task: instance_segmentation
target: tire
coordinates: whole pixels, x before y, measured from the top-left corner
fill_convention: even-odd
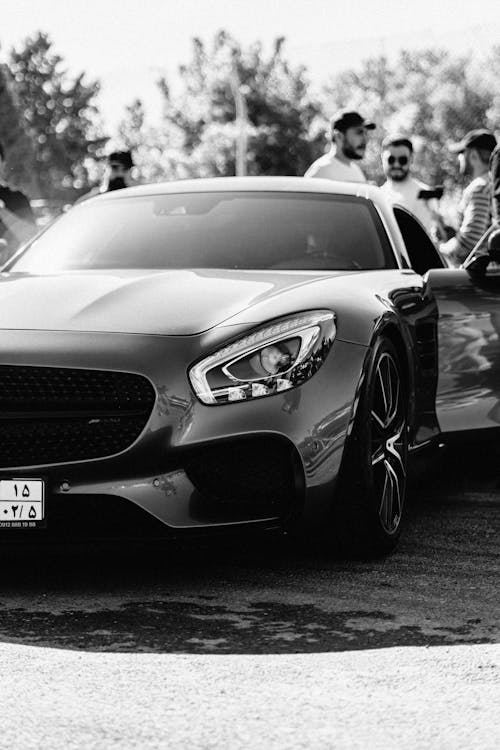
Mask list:
[[[408,445],[407,390],[399,356],[393,344],[388,338],[382,337],[376,341],[371,353],[352,431],[345,448],[339,481],[339,492],[333,510],[335,536],[342,551],[357,555],[383,555],[393,550],[400,536],[405,506]]]

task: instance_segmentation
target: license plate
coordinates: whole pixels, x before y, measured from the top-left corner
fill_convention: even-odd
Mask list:
[[[8,479],[0,479],[0,528],[35,528],[44,525],[44,517],[45,509],[44,505],[45,491],[43,479],[23,478],[10,478]]]

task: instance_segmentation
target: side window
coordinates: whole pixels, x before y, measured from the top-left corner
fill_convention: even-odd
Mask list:
[[[394,214],[403,238],[410,261],[412,269],[416,272],[422,275],[431,268],[443,268],[445,265],[443,261],[430,238],[420,223],[415,219],[411,213],[400,207],[394,207]]]

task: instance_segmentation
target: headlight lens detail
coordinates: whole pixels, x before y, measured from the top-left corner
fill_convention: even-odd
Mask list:
[[[286,346],[271,345],[262,349],[259,355],[260,364],[263,370],[269,375],[275,375],[281,371],[286,371],[292,362],[292,357]]]
[[[285,318],[259,329],[219,350],[193,366],[189,372],[190,383],[201,403],[213,405],[253,399],[270,396],[297,386],[309,379],[322,365],[334,340],[336,331],[334,313],[326,310],[319,310]]]

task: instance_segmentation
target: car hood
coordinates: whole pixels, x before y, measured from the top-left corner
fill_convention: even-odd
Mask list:
[[[206,331],[239,313],[270,298],[312,283],[326,275],[312,272],[196,270],[174,270],[170,271],[116,271],[102,272],[92,271],[42,275],[7,273],[0,274],[0,324],[2,329],[115,332],[172,335],[189,335]],[[327,276],[345,275],[341,272]]]

